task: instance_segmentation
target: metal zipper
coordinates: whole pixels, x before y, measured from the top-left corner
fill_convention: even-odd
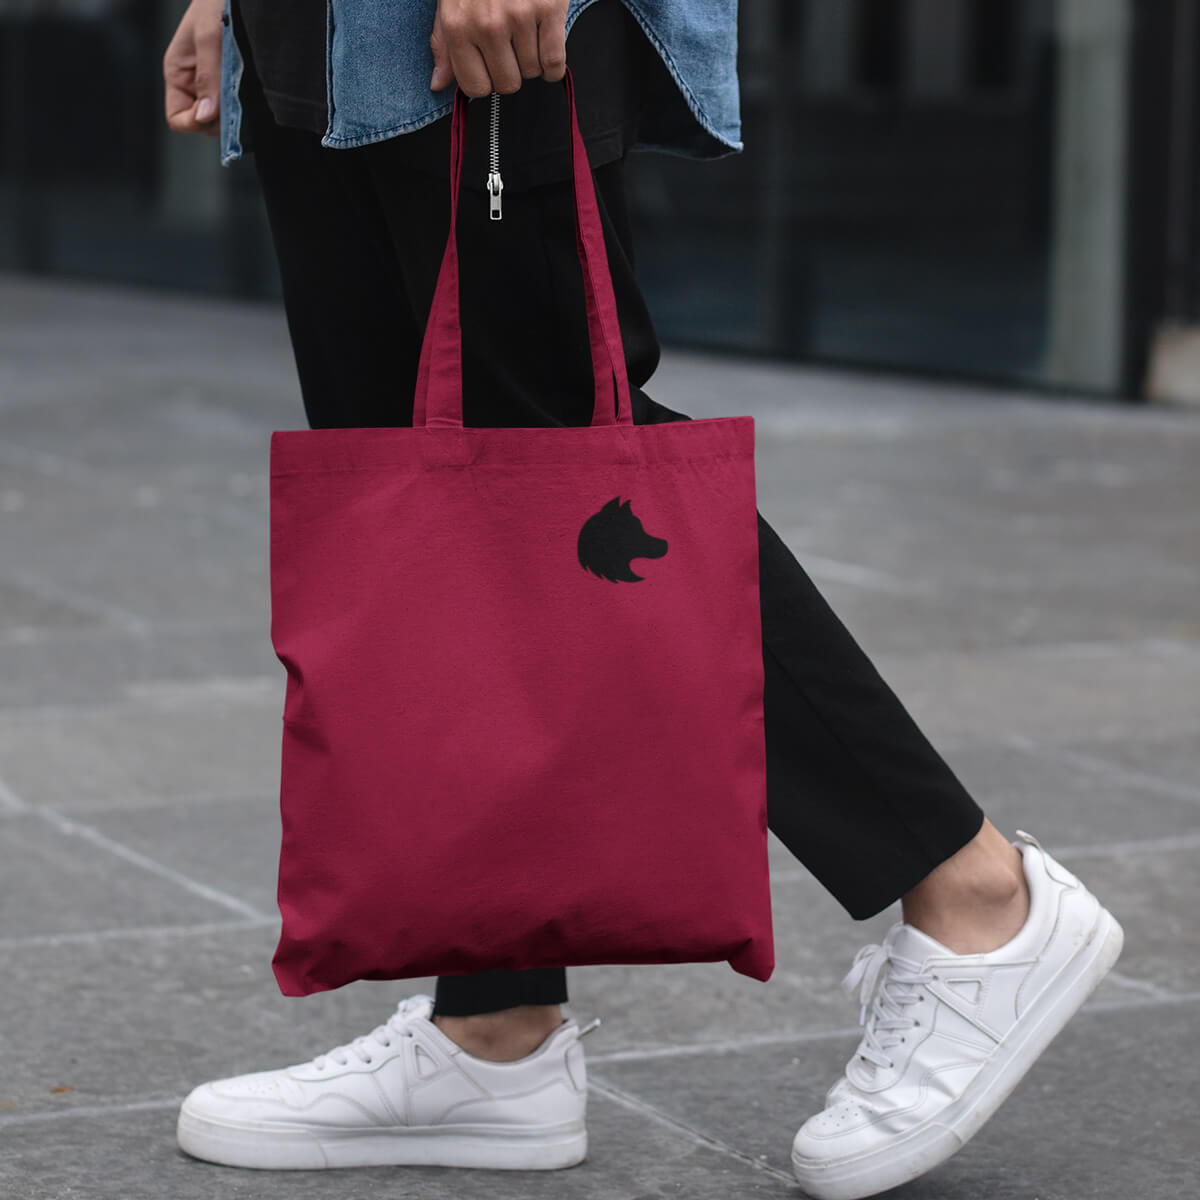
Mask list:
[[[486,185],[489,196],[490,212],[490,220],[502,220],[501,195],[503,185],[500,173],[499,152],[499,125],[500,93],[493,91],[490,96],[489,172]]]

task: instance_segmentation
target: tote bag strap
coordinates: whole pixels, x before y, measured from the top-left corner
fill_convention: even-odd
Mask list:
[[[576,215],[576,242],[584,285],[595,392],[592,426],[633,425],[630,392],[615,300],[591,172],[577,117],[572,78],[568,69],[564,77],[570,122],[572,167]],[[462,428],[462,367],[458,261],[456,226],[467,123],[467,96],[460,90],[456,93],[451,136],[451,212],[449,233],[421,351],[414,405],[414,427]]]

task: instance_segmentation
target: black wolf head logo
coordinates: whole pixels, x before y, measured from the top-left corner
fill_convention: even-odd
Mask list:
[[[623,503],[616,497],[586,521],[581,530],[578,541],[578,557],[581,565],[596,576],[613,581],[640,581],[644,578],[632,572],[631,561],[636,558],[661,558],[667,553],[668,543],[663,539],[652,537],[644,531],[641,521],[632,513],[630,500]]]

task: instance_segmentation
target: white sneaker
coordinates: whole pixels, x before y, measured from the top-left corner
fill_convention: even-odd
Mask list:
[[[495,1063],[472,1057],[445,1036],[431,1021],[433,1002],[427,995],[405,1000],[386,1024],[305,1064],[206,1083],[194,1089],[182,1104],[176,1132],[181,1149],[196,1157],[230,1166],[272,1169],[303,1169],[375,1165],[428,1165],[512,1169],[552,1169],[576,1165],[586,1157],[586,1075],[578,1025],[566,1020],[535,1052],[515,1062]]]
[[[1026,834],[1018,833],[1032,909],[1023,928],[1008,944],[986,954],[958,955],[911,926],[897,923],[880,945],[861,949],[843,986],[860,994],[865,1033],[843,1076],[828,1093],[825,1109],[808,1120],[795,1136],[792,1157],[796,1177],[807,1192],[820,1200],[859,1200],[910,1181],[954,1155],[989,1118],[1117,960],[1124,940],[1121,927],[1085,887]]]

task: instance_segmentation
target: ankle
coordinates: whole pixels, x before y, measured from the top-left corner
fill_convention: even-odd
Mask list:
[[[534,1052],[563,1022],[561,1007],[557,1005],[526,1005],[496,1012],[462,1017],[435,1015],[432,1021],[447,1037],[471,1056],[493,1062],[513,1061]]]
[[[1021,930],[1029,913],[1029,893],[1020,852],[987,821],[976,838],[939,866],[902,899],[903,919],[956,953],[985,953],[1004,945]]]

